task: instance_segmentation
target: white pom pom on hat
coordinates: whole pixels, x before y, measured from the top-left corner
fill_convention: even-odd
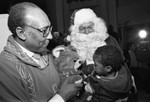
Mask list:
[[[74,18],[74,25],[77,24],[82,24],[86,22],[93,21],[94,18],[97,18],[97,16],[92,9],[88,8],[84,8],[80,10],[75,13]]]

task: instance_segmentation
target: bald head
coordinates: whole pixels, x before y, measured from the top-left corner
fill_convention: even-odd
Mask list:
[[[43,27],[48,25],[46,24],[50,25],[50,22],[47,15],[46,14],[42,9],[38,8],[28,8],[26,13],[25,20],[26,18],[26,23],[29,25],[34,25],[40,28],[42,28]]]

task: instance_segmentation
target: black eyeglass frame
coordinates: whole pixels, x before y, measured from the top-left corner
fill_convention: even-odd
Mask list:
[[[52,26],[46,26],[47,27],[41,28],[40,30],[39,28],[36,28],[30,25],[25,24],[26,26],[30,27],[42,33],[44,38],[47,37],[52,30],[53,27]],[[44,28],[46,28],[45,30]],[[44,29],[44,30],[43,30]]]

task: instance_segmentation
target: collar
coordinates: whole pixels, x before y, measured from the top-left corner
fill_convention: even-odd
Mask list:
[[[105,79],[103,80],[111,79],[115,79],[118,75],[118,71],[117,71],[114,77],[109,78],[102,76],[96,75],[96,78],[99,79]]]
[[[28,50],[21,45],[17,42],[15,41],[18,45],[23,51],[24,52],[30,57],[31,57],[35,54],[34,53]]]

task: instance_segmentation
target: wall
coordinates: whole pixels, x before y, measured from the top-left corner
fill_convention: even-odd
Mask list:
[[[3,49],[3,48],[6,44],[8,36],[12,34],[11,33],[9,30],[7,26],[7,22],[8,14],[0,14],[0,33],[1,31],[0,36],[0,53]]]
[[[123,3],[127,1],[129,1],[129,0],[124,0],[124,2],[123,2],[123,0],[119,0],[123,2],[122,4],[124,4],[124,5],[121,5],[121,3],[120,3],[120,6],[117,9],[118,10],[118,22],[119,22],[119,24],[123,25],[123,24],[128,23],[129,25],[135,25],[140,23],[147,23],[147,22],[150,22],[150,19],[149,18],[150,18],[150,0],[130,0],[130,1],[134,1],[134,2],[129,2],[127,5],[126,3]]]
[[[47,0],[47,6],[48,12],[47,12],[49,16],[52,21],[52,24],[56,27],[59,32],[64,33],[69,33],[68,31],[70,24],[70,20],[71,14],[72,14],[74,10],[82,8],[92,8],[97,15],[101,17],[105,20],[107,25],[112,24],[114,26],[114,30],[117,31],[117,25],[116,4],[116,0],[51,0]]]
[[[68,30],[70,26],[70,19],[71,15],[74,11],[74,10],[82,8],[89,8],[93,9],[96,14],[100,16],[100,13],[99,0],[71,0],[71,2],[66,2],[70,0],[63,0],[63,1],[64,17],[63,15],[64,19],[64,25],[65,33],[69,33]]]
[[[149,29],[150,17],[150,0],[118,0],[117,10],[118,18],[118,22],[122,37],[122,46],[125,47],[126,45],[126,43],[131,42],[136,42],[140,40],[138,36],[138,31],[141,29]]]

